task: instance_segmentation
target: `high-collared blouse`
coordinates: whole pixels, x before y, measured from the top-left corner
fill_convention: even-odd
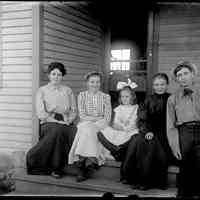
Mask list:
[[[85,92],[80,92],[80,94],[78,96],[78,107],[80,119],[83,121],[85,120],[88,121],[97,121],[103,119],[105,119],[109,124],[111,117],[111,103],[110,96],[100,91],[99,91],[95,94],[91,93],[87,91],[83,91]]]
[[[68,86],[60,85],[56,87],[50,84],[45,85],[39,88],[36,97],[36,110],[38,118],[41,120],[41,123],[52,121],[51,120],[52,113],[59,113],[63,115],[64,119],[70,119],[72,122],[75,118],[77,113],[77,110],[76,103],[74,95],[72,91]]]
[[[177,145],[179,145],[178,140],[178,131],[177,126],[183,124],[184,122],[199,121],[200,121],[200,89],[195,85],[191,88],[193,92],[191,95],[184,95],[184,89],[182,88],[179,89],[173,94],[168,98],[167,107],[167,132],[169,143],[172,145],[169,145],[173,148],[177,148]]]

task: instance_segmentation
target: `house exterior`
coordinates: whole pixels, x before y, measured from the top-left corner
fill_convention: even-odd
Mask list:
[[[105,76],[105,82],[104,89],[107,89],[109,66],[110,38],[109,27],[103,23],[97,14],[88,7],[88,4],[83,2],[52,2],[48,3],[42,2],[0,1],[0,53],[1,57],[0,62],[0,152],[9,152],[22,151],[27,152],[38,140],[38,134],[39,126],[35,111],[35,97],[38,87],[47,83],[46,71],[49,63],[53,61],[61,61],[66,67],[68,73],[64,80],[67,85],[71,87],[76,95],[85,88],[84,75],[91,70],[98,70],[103,72]],[[158,2],[153,4],[150,10],[148,28],[147,61],[147,78],[148,86],[150,86],[152,75],[156,72],[165,72],[170,75],[171,68],[177,62],[184,59],[190,60],[199,66],[200,62],[200,3],[172,3]],[[173,92],[176,86],[173,80],[170,85],[170,91]]]

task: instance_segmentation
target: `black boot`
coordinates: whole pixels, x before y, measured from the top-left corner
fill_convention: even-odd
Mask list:
[[[76,165],[78,169],[78,171],[76,179],[77,182],[81,182],[86,180],[87,179],[86,174],[85,160],[80,162],[79,160],[76,164]]]
[[[115,155],[118,150],[118,146],[115,145],[108,141],[104,135],[100,132],[99,133],[98,131],[97,136],[102,145],[111,152],[112,156],[114,153]]]

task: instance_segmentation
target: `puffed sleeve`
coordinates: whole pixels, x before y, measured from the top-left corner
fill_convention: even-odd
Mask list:
[[[104,100],[104,119],[109,123],[110,123],[111,117],[112,108],[111,105],[111,100],[110,95],[106,94],[105,93]]]
[[[72,90],[70,89],[69,95],[70,101],[70,105],[71,103],[70,108],[69,115],[69,119],[72,121],[76,118],[77,112],[76,100]]]
[[[44,101],[44,97],[43,92],[41,88],[39,88],[37,93],[36,96],[36,112],[39,119],[43,121],[46,121],[47,119],[50,115],[47,111],[46,113]]]
[[[168,98],[167,105],[167,136],[169,144],[173,152],[175,152],[180,151],[179,140],[178,131],[176,127],[176,121],[175,104],[175,97],[176,96],[172,95]]]

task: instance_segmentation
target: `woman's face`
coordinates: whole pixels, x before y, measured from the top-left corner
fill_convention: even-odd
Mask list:
[[[91,76],[88,80],[87,82],[88,90],[95,93],[96,92],[100,90],[101,82],[100,77],[98,76]]]
[[[127,105],[131,104],[131,92],[127,90],[122,90],[120,93],[121,102],[123,105]]]
[[[60,84],[63,78],[62,72],[58,69],[56,68],[50,72],[48,76],[51,84],[56,85]]]
[[[155,78],[153,82],[153,88],[155,93],[158,94],[162,94],[166,92],[168,88],[168,85],[166,80],[162,78],[158,78],[160,77],[156,78]]]

